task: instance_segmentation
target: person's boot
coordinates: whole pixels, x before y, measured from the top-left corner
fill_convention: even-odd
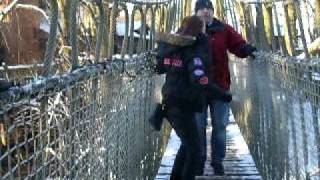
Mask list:
[[[221,176],[225,175],[224,168],[222,162],[215,162],[211,164],[213,168],[215,176],[216,175]]]
[[[197,175],[200,176],[204,174],[205,165],[206,159],[206,157],[201,157],[200,165]]]
[[[165,110],[164,112],[162,104],[158,104],[157,103],[156,108],[151,117],[148,119],[150,123],[155,130],[160,131],[162,125],[163,119],[165,116]]]

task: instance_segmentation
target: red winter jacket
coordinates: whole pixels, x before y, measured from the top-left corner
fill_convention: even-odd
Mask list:
[[[244,58],[249,55],[242,50],[247,45],[246,41],[242,38],[240,34],[234,30],[231,26],[220,21],[214,18],[213,22],[207,28],[207,33],[210,39],[210,46],[213,59],[209,68],[209,76],[217,85],[226,90],[230,90],[230,86],[231,82],[228,61],[229,61],[227,51],[228,51],[236,55],[237,57]]]

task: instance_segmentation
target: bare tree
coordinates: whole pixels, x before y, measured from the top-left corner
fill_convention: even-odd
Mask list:
[[[62,33],[63,39],[63,44],[65,45],[69,45],[68,41],[70,22],[69,18],[70,10],[71,1],[69,0],[58,0],[59,10],[61,13],[61,28],[63,35]]]
[[[274,29],[272,15],[273,15],[272,10],[273,7],[271,3],[268,3],[263,5],[263,10],[264,24],[266,36],[269,48],[270,46],[272,50],[275,50],[274,34],[273,29]]]
[[[253,32],[254,27],[252,21],[253,23],[253,20],[251,10],[251,6],[242,2],[238,2],[236,8],[237,6],[237,10],[240,17],[240,23],[241,33],[242,35],[247,41],[252,42],[253,42],[255,38],[254,38],[253,34],[254,30]]]
[[[300,35],[303,47],[303,50],[306,56],[306,58],[309,58],[309,56],[307,44],[305,36],[305,32],[303,24],[301,9],[300,2],[298,0],[294,0],[294,4],[296,9],[296,16],[297,14],[298,23],[300,31]]]
[[[190,16],[191,14],[191,2],[193,1],[185,1],[184,4],[184,16]]]
[[[292,3],[293,2],[289,2],[289,4],[285,3],[282,5],[284,5],[285,23],[285,43],[287,51],[289,55],[294,55],[295,53],[294,45],[294,41],[295,37],[293,32],[295,28],[295,26],[294,26],[296,18],[295,7]]]
[[[109,4],[109,0],[104,0],[104,4],[103,2],[106,19],[105,28],[107,30],[111,29],[110,28],[110,13]],[[104,42],[102,45],[102,57],[106,57],[108,52],[108,43],[106,42],[109,42],[109,38],[107,35],[105,36],[104,37],[103,43]]]
[[[226,16],[225,11],[226,13],[224,5],[224,3],[225,5],[224,0],[215,0],[215,16],[219,18],[220,20],[224,21],[226,20]]]
[[[265,30],[265,26],[264,21],[262,10],[262,5],[261,3],[257,3],[256,6],[256,40],[257,40],[256,42],[259,49],[267,50],[271,49],[268,46]]]
[[[315,37],[318,37],[320,34],[320,0],[315,0],[315,16],[314,29],[314,33]]]
[[[297,23],[296,25],[297,19],[297,10],[294,2],[290,1],[287,6],[288,8],[289,25],[290,25],[291,32],[294,44],[297,44],[298,38],[298,31],[296,27],[297,27]]]

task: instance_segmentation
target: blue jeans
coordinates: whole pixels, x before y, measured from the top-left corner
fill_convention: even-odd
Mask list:
[[[229,121],[229,116],[230,104],[228,103],[217,100],[213,100],[209,105],[211,120],[212,125],[211,146],[212,151],[211,154],[212,159],[212,163],[221,163],[225,157],[226,149],[226,127]],[[200,151],[201,155],[202,165],[204,165],[205,160],[207,152],[206,145],[206,133],[205,131],[207,123],[207,107],[205,107],[202,113],[196,113],[195,118],[196,118],[197,126],[199,133],[200,138],[199,140],[201,148]]]

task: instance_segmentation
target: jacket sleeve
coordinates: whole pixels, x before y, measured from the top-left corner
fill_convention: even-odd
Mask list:
[[[157,74],[164,74],[165,72],[163,61],[164,59],[162,51],[163,51],[163,48],[165,48],[163,44],[159,44],[159,46],[157,50],[156,61],[156,67],[155,69]]]
[[[203,65],[204,64],[200,57],[194,57],[190,64],[189,65],[190,80],[193,85],[199,88],[202,88],[207,95],[207,96],[210,100],[213,99],[218,99],[222,101],[229,102],[233,99],[232,98],[231,94],[227,92],[213,83],[209,82],[209,80],[207,74]]]
[[[201,45],[196,47],[195,51],[197,52],[195,54],[189,62],[188,67],[188,71],[190,76],[190,80],[193,85],[199,88],[202,88],[209,98],[212,99],[212,98],[217,99],[228,102],[230,102],[232,98],[231,94],[224,91],[224,90],[213,83],[209,82],[208,74],[207,73],[207,69],[210,56],[207,51],[209,47],[209,45],[205,43],[201,43]]]
[[[230,26],[228,25],[226,25],[226,27],[228,42],[227,40],[228,46],[228,50],[232,53],[236,55],[237,57],[244,58],[248,56],[249,55],[244,52],[244,49],[247,44],[247,43],[239,33]]]
[[[159,43],[159,46],[157,51],[156,60],[156,73],[158,74],[162,74],[166,73],[164,66],[164,59],[169,56],[179,48],[176,46],[171,45],[166,43]]]

